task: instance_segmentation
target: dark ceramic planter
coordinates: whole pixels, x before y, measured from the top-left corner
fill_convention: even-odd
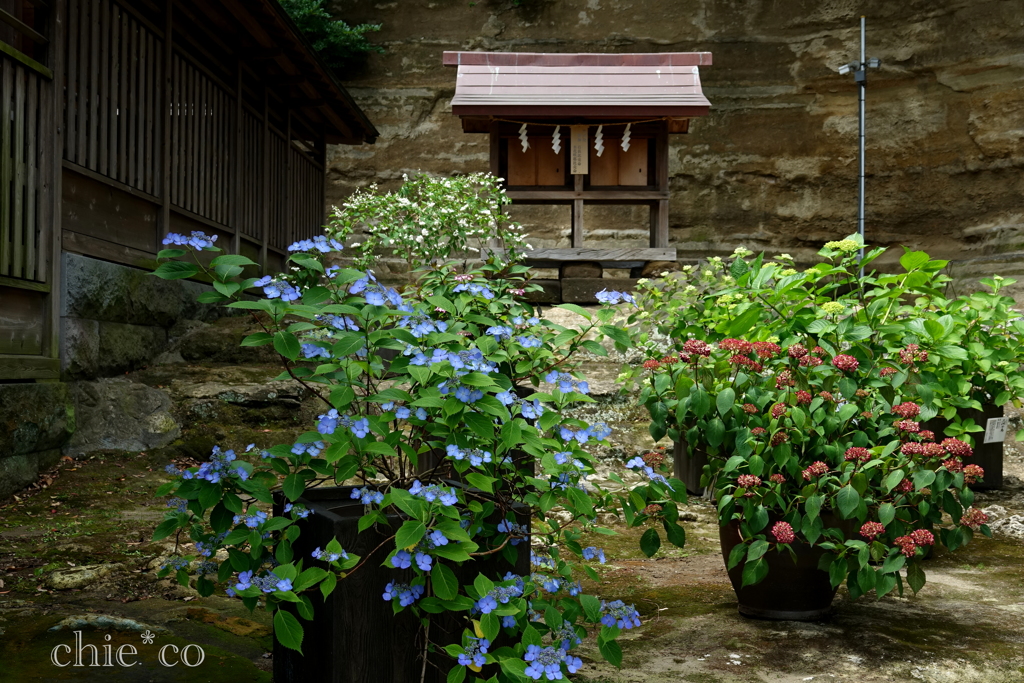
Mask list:
[[[828,614],[837,589],[832,588],[828,573],[818,568],[819,560],[828,552],[798,541],[790,545],[798,558],[795,564],[787,551],[781,553],[771,550],[763,556],[769,568],[766,578],[756,585],[742,587],[743,561],[729,571],[729,577],[739,602],[738,609],[743,616],[762,619],[806,621],[821,619]],[[720,528],[720,540],[723,558],[727,562],[733,548],[741,542],[738,521],[734,520]],[[850,522],[839,520],[831,515],[821,514],[826,526],[851,526]],[[769,522],[769,529],[779,518],[772,516]]]
[[[445,654],[431,653],[425,669],[423,659],[423,637],[419,622],[409,610],[394,615],[392,604],[383,600],[382,595],[387,582],[409,582],[415,577],[412,571],[380,566],[390,549],[386,543],[357,571],[339,582],[333,593],[325,601],[317,588],[310,592],[314,608],[314,620],[299,620],[304,628],[303,655],[274,642],[274,679],[276,683],[421,683],[444,683],[453,660]],[[346,551],[365,558],[392,534],[374,527],[359,534],[357,524],[364,511],[359,501],[350,499],[352,486],[309,490],[297,501],[316,513],[299,522],[302,534],[293,546],[296,559],[305,558],[305,566],[324,566],[310,558],[315,547],[324,547],[334,537]],[[480,572],[499,580],[508,570],[525,576],[530,570],[528,541],[518,545],[520,551],[515,567],[498,554],[487,560],[468,562],[461,566],[449,564],[461,583],[470,583]],[[457,642],[462,631],[465,613],[432,615],[430,638],[435,643]],[[394,529],[401,525],[402,519],[396,515],[388,517]],[[281,514],[279,502],[274,514]]]
[[[704,467],[708,462],[707,454],[702,451],[694,449],[684,441],[675,441],[673,455],[675,477],[684,483],[688,493],[694,495],[703,495],[705,489],[700,483]]]
[[[979,443],[974,449],[974,456],[964,459],[964,464],[976,464],[983,468],[985,474],[982,481],[968,486],[976,491],[1003,489],[1003,442],[987,443]],[[982,410],[970,409],[957,410],[961,420],[972,419],[978,425],[985,428],[989,418],[1003,417],[1004,413],[1002,406],[986,404]],[[951,422],[940,417],[936,417],[923,423],[923,427],[934,432],[938,442],[944,438],[944,430]],[[977,443],[983,440],[984,432],[974,432]]]

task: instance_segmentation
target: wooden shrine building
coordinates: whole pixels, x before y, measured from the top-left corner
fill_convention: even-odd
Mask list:
[[[569,261],[596,261],[603,265],[623,267],[650,261],[676,261],[676,250],[669,245],[669,135],[688,132],[691,118],[708,115],[710,104],[701,91],[699,69],[712,63],[711,53],[567,54],[444,52],[444,65],[458,68],[452,112],[461,118],[464,132],[490,134],[490,172],[506,180],[507,195],[517,204],[563,205],[571,210],[571,247],[567,249],[537,249],[530,253],[529,262],[535,265],[560,264]],[[598,249],[587,245],[583,208],[585,204],[647,205],[650,209],[650,243],[626,249]]]
[[[62,261],[71,254],[134,267],[152,268],[164,234],[197,230],[219,235],[218,246],[249,257],[271,272],[281,268],[288,243],[318,233],[324,221],[325,145],[373,143],[379,133],[306,43],[276,0],[0,0],[0,382],[60,379]]]

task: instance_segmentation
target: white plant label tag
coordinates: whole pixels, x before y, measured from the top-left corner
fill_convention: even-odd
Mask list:
[[[1004,441],[1006,435],[1007,425],[1007,418],[1004,417],[1000,418],[991,418],[987,420],[983,443],[995,443]]]

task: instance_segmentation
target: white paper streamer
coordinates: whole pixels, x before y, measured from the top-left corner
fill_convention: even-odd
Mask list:
[[[622,139],[621,143],[621,147],[624,152],[629,150],[630,144],[631,127],[631,123],[627,123],[624,130]]]
[[[599,125],[596,130],[594,147],[597,153],[597,156],[600,157],[603,153],[604,149],[603,138],[603,125]]]
[[[559,154],[561,149],[560,137],[560,126],[556,126],[552,138],[552,148],[555,154]]]
[[[527,124],[523,123],[519,131],[519,138],[521,141],[523,154],[529,148],[529,144],[527,134]]]

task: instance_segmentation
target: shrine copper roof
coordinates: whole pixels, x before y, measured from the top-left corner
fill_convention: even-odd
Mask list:
[[[594,117],[691,117],[708,115],[710,104],[701,90],[699,67],[712,64],[711,52],[618,54],[502,53],[478,52],[444,52],[444,65],[458,67],[455,97],[452,101],[452,113],[462,116],[550,117],[555,116]]]

